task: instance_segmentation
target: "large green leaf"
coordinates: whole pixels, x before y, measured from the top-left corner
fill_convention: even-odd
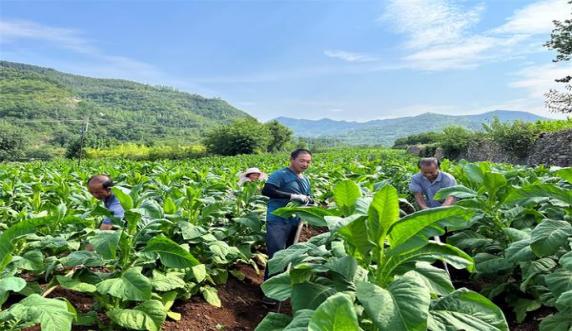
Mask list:
[[[333,190],[334,196],[335,201],[337,206],[342,212],[346,217],[352,214],[355,208],[355,204],[358,199],[362,196],[361,190],[357,184],[350,180],[343,180],[335,185]]]
[[[354,220],[348,224],[338,229],[337,234],[341,237],[349,244],[356,248],[359,253],[361,257],[367,257],[369,253],[374,246],[369,237],[367,223],[367,219],[364,215]],[[353,257],[360,258],[355,256]]]
[[[160,219],[164,218],[164,213],[162,207],[154,200],[145,200],[141,205],[141,209],[143,210],[145,215],[152,219]]]
[[[349,282],[353,282],[357,269],[358,269],[358,265],[355,259],[351,256],[345,256],[340,258],[331,259],[323,266],[331,271],[343,276],[343,278]]]
[[[475,255],[474,261],[476,262],[476,268],[479,273],[489,275],[494,275],[509,271],[513,268],[513,263],[509,261],[509,260],[502,256],[498,256],[486,253],[479,253]]]
[[[569,183],[572,184],[572,167],[568,167],[559,170],[555,172],[556,175],[565,180]]]
[[[44,270],[44,257],[43,253],[39,250],[33,250],[25,253],[21,256],[16,256],[13,261],[17,267],[27,270],[38,272]]]
[[[98,253],[105,259],[113,259],[116,257],[117,247],[123,231],[102,231],[98,230],[94,236],[89,239],[90,243],[93,245],[97,253]]]
[[[346,331],[359,330],[357,315],[352,302],[346,294],[341,293],[337,293],[326,300],[316,309],[311,318],[308,326],[308,330],[313,331]]]
[[[474,198],[479,194],[473,190],[462,185],[456,185],[454,186],[448,187],[440,189],[434,196],[433,199],[438,200],[444,200],[449,196],[453,196],[457,198]]]
[[[570,271],[572,271],[572,251],[571,251],[561,256],[561,257],[559,261],[560,265],[564,268]]]
[[[422,232],[427,227],[451,218],[461,218],[465,220],[469,219],[473,213],[472,211],[458,206],[452,206],[450,207],[442,207],[426,209],[406,216],[401,219],[391,227],[390,234],[390,241],[392,248],[395,248]]]
[[[87,293],[94,293],[96,290],[96,286],[88,283],[81,282],[80,280],[65,276],[59,275],[56,276],[58,282],[63,288],[75,291]]]
[[[3,232],[0,236],[0,271],[2,271],[11,260],[12,256],[11,254],[14,249],[14,245],[19,238],[27,234],[33,233],[36,229],[38,227],[42,225],[54,223],[54,217],[44,217],[40,218],[33,218],[20,221]]]
[[[22,278],[11,276],[3,277],[0,281],[0,306],[5,302],[8,297],[8,291],[17,292],[21,290],[26,286],[26,281]]]
[[[558,313],[556,314],[547,316],[541,321],[540,326],[540,331],[570,331],[572,328],[572,315],[568,313]]]
[[[432,265],[426,262],[417,262],[414,269],[408,272],[411,273],[415,273],[419,278],[423,280],[426,286],[430,289],[431,293],[436,295],[443,296],[447,295],[455,290],[449,275],[446,270],[432,266]]]
[[[311,318],[314,312],[315,311],[307,309],[303,309],[295,312],[291,322],[285,327],[283,331],[304,331],[308,330],[308,326]]]
[[[258,325],[254,331],[283,331],[288,324],[289,324],[292,319],[290,316],[284,314],[269,312],[265,317]]]
[[[501,309],[485,297],[475,292],[462,288],[432,303],[430,310],[430,316],[428,322],[428,329],[434,331],[479,330],[501,331],[508,330],[508,325]]]
[[[67,267],[73,267],[81,265],[88,267],[95,267],[102,266],[104,262],[99,254],[95,252],[88,251],[82,250],[84,251],[75,251],[64,257],[60,258],[60,262]]]
[[[66,331],[71,330],[72,322],[76,316],[75,308],[69,306],[67,302],[62,300],[45,298],[37,294],[32,294],[11,307],[9,312],[18,319],[34,323],[40,323],[41,329],[43,331]]]
[[[160,235],[149,240],[145,248],[145,251],[150,252],[155,252],[159,254],[161,261],[166,267],[175,268],[186,268],[195,266],[201,263],[190,253],[175,242],[163,235]]]
[[[522,240],[511,243],[505,251],[505,255],[509,261],[514,262],[525,262],[533,260],[536,258],[530,246],[530,241],[531,240],[527,239]]]
[[[387,233],[389,229],[399,218],[399,199],[397,191],[392,185],[386,185],[379,190],[379,191],[375,193],[368,211],[368,219],[367,223],[370,239],[380,247],[381,247],[385,244],[382,242],[383,234]]]
[[[185,288],[186,283],[183,278],[185,274],[174,272],[167,272],[165,275],[157,270],[153,270],[153,277],[151,281],[153,288],[158,291],[163,292],[171,291],[180,288]]]
[[[516,315],[516,319],[517,323],[521,323],[525,320],[527,312],[533,311],[541,307],[543,305],[539,301],[535,300],[528,299],[522,298],[518,298],[515,302],[511,303],[511,304]]]
[[[129,193],[130,193],[128,189],[116,186],[117,187],[112,187],[112,191],[115,196],[119,201],[122,206],[125,210],[129,210],[135,207],[134,206],[133,200]]]
[[[572,271],[560,269],[545,276],[545,280],[547,285],[556,299],[565,292],[572,290]]]
[[[521,203],[527,200],[535,198],[543,198],[547,197],[551,199],[555,199],[563,202],[569,205],[572,205],[572,190],[567,190],[556,186],[552,184],[532,184],[523,187],[517,190],[514,190],[506,197],[505,202],[514,204]]]
[[[531,249],[536,255],[540,257],[552,255],[562,247],[568,240],[568,238],[572,236],[572,225],[565,221],[546,219],[534,228],[531,233]]]
[[[151,282],[148,278],[141,274],[141,267],[133,267],[124,272],[119,278],[108,279],[101,282],[96,285],[98,293],[107,294],[124,300],[139,301],[143,301],[151,299],[151,294],[152,286]]]
[[[483,183],[489,194],[489,198],[495,198],[498,191],[503,187],[507,185],[507,181],[503,174],[496,172],[486,172],[484,175],[484,179]]]
[[[204,264],[198,264],[200,265],[196,265],[191,268],[193,275],[196,281],[199,283],[206,279],[207,274],[206,265]]]
[[[430,301],[430,292],[428,287],[426,287],[424,281],[416,273],[407,273],[391,283],[387,289],[382,288],[372,283],[366,282],[357,283],[357,295],[358,299],[363,306],[367,314],[372,320],[375,326],[381,330],[426,330],[427,320]]]
[[[336,290],[330,286],[312,282],[308,282],[304,283],[298,284],[293,285],[291,297],[291,302],[293,311],[297,311],[303,309],[309,309],[314,310],[324,301],[330,296],[336,293]]]
[[[321,208],[322,207],[285,207],[277,209],[272,213],[275,215],[286,219],[295,216],[300,217],[304,221],[314,226],[323,227],[328,226],[324,219],[325,216],[338,216],[334,210]]]
[[[483,171],[479,165],[474,163],[469,163],[463,166],[463,171],[469,180],[477,186],[477,187],[483,184],[484,180],[484,175]]]
[[[556,303],[556,307],[561,311],[572,310],[572,290],[567,290],[569,291],[564,292],[557,298]]]
[[[390,279],[400,265],[408,264],[412,262],[423,261],[429,261],[440,260],[445,262],[458,269],[465,268],[470,271],[474,271],[475,268],[473,259],[467,254],[461,250],[453,246],[446,244],[433,242],[415,251],[393,255],[389,254],[389,257],[386,262],[382,267],[382,274],[384,279]]]
[[[285,272],[274,276],[264,282],[261,287],[265,295],[270,298],[280,301],[284,301],[290,297],[292,291],[292,287],[289,272]]]
[[[272,275],[285,270],[288,264],[292,262],[297,260],[307,252],[317,247],[315,245],[308,243],[298,243],[291,246],[284,250],[281,250],[275,253],[273,257],[269,261],[267,266],[269,270],[269,274]]]
[[[213,287],[209,286],[202,286],[200,289],[204,299],[210,304],[216,307],[221,307],[222,305],[220,298],[219,298],[217,289]]]
[[[136,330],[140,330],[159,331],[163,322],[166,320],[166,312],[161,302],[157,300],[149,300],[139,305],[132,309],[123,309],[115,308],[106,313],[113,322],[123,327]]]

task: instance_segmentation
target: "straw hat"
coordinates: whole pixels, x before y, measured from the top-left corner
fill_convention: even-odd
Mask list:
[[[251,174],[255,174],[256,173],[260,175],[259,179],[263,180],[267,178],[267,174],[261,171],[257,168],[255,167],[251,167],[253,168],[249,168],[245,171],[240,174],[239,184],[241,185],[246,182],[251,180],[247,177],[247,176]]]

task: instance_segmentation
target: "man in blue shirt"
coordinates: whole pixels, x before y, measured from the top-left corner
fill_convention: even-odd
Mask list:
[[[87,183],[88,187],[88,191],[97,199],[103,201],[105,208],[109,210],[113,215],[115,217],[119,218],[123,218],[124,214],[124,210],[117,198],[113,194],[111,190],[113,183],[110,177],[105,175],[95,175],[90,178]],[[100,227],[101,230],[111,230],[113,225],[110,218],[106,217],[103,221]]]
[[[436,192],[443,188],[450,187],[456,185],[456,181],[453,176],[440,170],[439,167],[439,161],[435,158],[422,158],[419,163],[420,173],[413,176],[409,186],[410,192],[413,192],[417,203],[421,209],[432,208],[442,206],[448,206],[454,204],[455,198],[452,196],[447,197],[444,201],[437,201],[433,199]]]
[[[310,151],[306,149],[297,149],[290,154],[290,165],[271,174],[262,191],[262,194],[270,198],[268,204],[266,222],[266,246],[269,259],[278,251],[286,248],[293,244],[298,226],[300,222],[300,218],[293,218],[285,219],[272,214],[276,209],[281,208],[287,205],[289,201],[296,201],[306,204],[314,203],[311,197],[310,181],[303,174],[309,167],[312,159],[312,155]],[[264,279],[269,279],[268,268],[266,268]]]

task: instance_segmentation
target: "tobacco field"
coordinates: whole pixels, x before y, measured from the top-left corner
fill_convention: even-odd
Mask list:
[[[261,182],[237,186],[238,174],[248,167],[257,167],[268,173],[287,165],[288,154],[203,158],[194,160],[141,162],[89,160],[78,167],[77,162],[63,161],[0,164],[0,330],[251,330],[463,330],[572,330],[572,168],[535,168],[493,163],[443,162],[441,169],[454,175],[459,185],[439,191],[442,197],[453,195],[459,199],[455,206],[416,211],[407,184],[417,170],[416,159],[400,151],[380,149],[347,149],[315,154],[308,173],[316,205],[308,206],[289,205],[275,212],[281,216],[299,215],[307,224],[304,239],[268,260],[264,249],[266,198],[260,195]],[[125,210],[124,220],[115,220],[120,230],[98,230],[98,225],[109,212],[87,192],[86,179],[97,173],[109,174],[116,183],[112,190]],[[284,303],[279,307],[265,307],[260,300],[264,295]],[[217,319],[217,312],[225,310],[234,320]],[[260,285],[265,267],[273,276]],[[227,292],[245,287],[245,297]],[[243,306],[239,318],[235,304]]]

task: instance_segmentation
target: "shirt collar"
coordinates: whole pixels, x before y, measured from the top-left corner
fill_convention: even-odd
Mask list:
[[[104,199],[104,205],[107,205],[113,202],[115,198],[115,197],[112,193],[111,195]]]

